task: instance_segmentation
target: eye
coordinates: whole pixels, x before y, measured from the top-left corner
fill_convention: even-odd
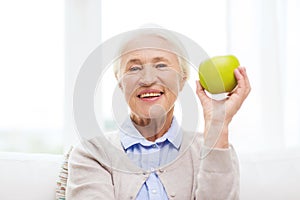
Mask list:
[[[134,65],[130,67],[129,71],[133,71],[132,72],[141,70],[142,68],[142,66],[140,65]]]
[[[156,64],[155,67],[158,68],[163,68],[167,67],[167,65],[163,63],[158,63],[160,64]]]

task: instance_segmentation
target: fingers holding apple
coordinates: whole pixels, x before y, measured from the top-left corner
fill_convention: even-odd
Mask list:
[[[244,67],[238,67],[238,68],[234,70],[234,74],[237,80],[237,87],[227,96],[229,96],[227,100],[227,108],[232,108],[233,110],[232,117],[238,110],[241,106],[242,104],[249,94],[251,90],[251,88],[249,80],[246,72],[246,68]]]
[[[244,67],[238,67],[234,72],[235,77],[237,80],[237,87],[236,92],[240,94],[239,95],[245,96],[245,98],[247,97],[251,90],[251,88],[248,76],[246,72],[246,68]]]
[[[235,56],[229,55],[227,56],[217,56],[210,59],[206,60],[200,64],[199,69],[199,75],[200,81],[197,81],[197,89],[196,91],[205,112],[204,115],[211,116],[205,119],[212,119],[212,113],[224,113],[223,117],[214,114],[214,116],[221,119],[222,118],[226,121],[230,122],[233,116],[238,110],[248,95],[251,89],[248,77],[246,71],[245,67],[241,67],[238,60]],[[206,94],[204,90],[208,91],[209,93],[214,94],[226,93],[228,94],[227,98],[221,101],[217,101],[213,100]],[[216,105],[223,105],[223,109],[227,108],[225,112],[215,112],[221,107]]]

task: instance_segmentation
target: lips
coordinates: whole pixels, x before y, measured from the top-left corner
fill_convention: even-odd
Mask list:
[[[159,90],[153,89],[148,89],[146,90],[142,90],[142,91],[138,93],[137,97],[143,100],[155,100],[162,96],[165,93]]]

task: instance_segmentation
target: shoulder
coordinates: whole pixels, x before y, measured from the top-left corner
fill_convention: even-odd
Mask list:
[[[121,144],[118,130],[113,132],[109,132],[104,135],[101,135],[92,139],[84,141],[81,141],[81,144],[77,145],[74,149],[71,155],[73,161],[92,162],[96,162],[102,166],[110,170],[115,169],[120,169],[124,171],[133,170],[138,171],[136,167],[132,164],[124,150]]]
[[[182,130],[183,136],[182,143],[182,147],[188,149],[191,147],[193,147],[200,148],[203,144],[204,139],[203,134],[204,133],[199,132],[184,130]]]
[[[119,137],[119,135],[117,131],[113,131],[115,132],[108,132],[104,135],[100,135],[91,139],[87,140],[81,140],[80,143],[76,144],[73,148],[70,156],[70,160],[94,159],[97,160],[102,159],[100,160],[107,159],[108,159],[108,154],[112,154],[112,150],[117,148],[118,149],[122,148],[121,147]],[[113,145],[116,148],[112,148]]]

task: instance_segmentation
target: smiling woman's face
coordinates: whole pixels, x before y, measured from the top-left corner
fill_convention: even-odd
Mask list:
[[[125,96],[125,98],[133,114],[141,118],[156,118],[173,111],[175,101],[184,84],[186,78],[183,73],[179,63],[178,57],[172,52],[160,49],[148,48],[135,50],[122,56],[121,61],[121,75],[119,80],[120,86]]]

